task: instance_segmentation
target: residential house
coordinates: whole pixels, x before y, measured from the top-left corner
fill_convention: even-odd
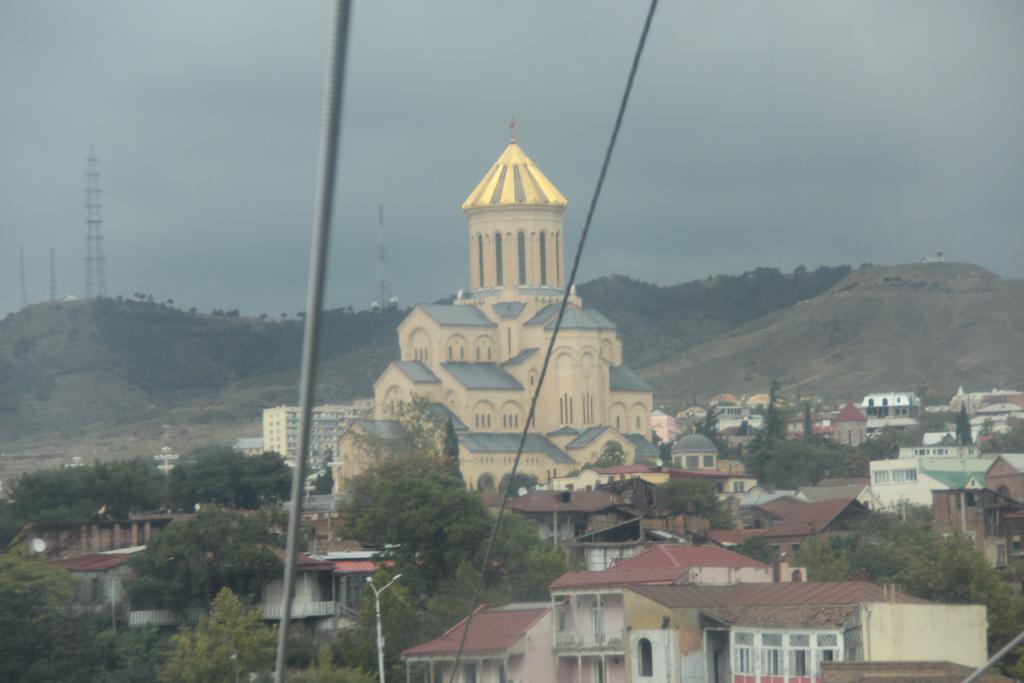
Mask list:
[[[119,551],[87,554],[72,558],[52,560],[52,563],[71,573],[75,580],[72,604],[76,610],[96,612],[115,612],[119,609],[127,610],[127,595],[125,589],[125,581],[131,578],[132,574],[128,561],[134,553],[145,549],[140,546],[127,552]]]
[[[832,419],[833,432],[832,437],[837,443],[853,446],[859,446],[867,437],[867,425],[868,419],[853,403],[846,403]]]
[[[870,514],[869,510],[855,499],[810,502],[796,506],[780,520],[767,528],[736,530],[711,530],[708,534],[709,539],[723,545],[734,545],[754,537],[763,537],[776,559],[783,560],[793,557],[804,542],[811,538],[846,532],[855,524]],[[787,577],[796,581],[797,577]]]
[[[799,496],[810,502],[842,499],[847,500],[853,498],[857,500],[870,510],[876,510],[882,507],[881,502],[873,492],[870,486],[870,480],[867,476],[854,482],[836,485],[824,485],[820,483],[814,486],[804,486],[797,490]]]
[[[587,467],[575,474],[555,477],[548,482],[547,488],[556,491],[589,491],[614,481],[620,481],[634,478],[638,476],[658,472],[659,468],[654,466],[635,464],[629,464],[603,468]]]
[[[482,606],[475,611],[467,631],[465,618],[436,639],[408,648],[401,653],[406,665],[407,680],[411,679],[413,673],[423,674],[428,682],[482,683],[486,682],[515,683],[557,681],[552,652],[550,606],[546,603],[515,603],[499,607]],[[455,657],[461,648],[462,655],[458,669],[453,680],[452,673]]]
[[[930,506],[932,502],[932,491],[955,489],[979,489],[985,486],[985,473],[993,462],[992,458],[935,456],[929,455],[906,455],[907,451],[901,450],[901,458],[871,461],[869,465],[872,491],[884,508],[895,509],[911,504]],[[920,447],[913,450],[929,450]]]
[[[668,415],[660,410],[656,409],[651,412],[650,420],[652,432],[657,435],[661,442],[666,443],[672,442],[683,433],[678,421],[675,417]]]
[[[866,395],[862,400],[860,407],[868,418],[895,418],[899,417],[910,418],[918,417],[920,409],[920,399],[912,392],[884,392]]]
[[[691,583],[706,586],[739,582],[771,582],[771,567],[755,560],[721,548],[667,545],[659,545],[600,572],[568,572],[550,585],[554,646],[558,681],[630,681],[625,660],[629,633],[625,619],[624,596],[628,586]]]
[[[614,491],[601,489],[589,491],[546,491],[536,490],[508,501],[507,509],[519,515],[534,524],[540,537],[556,545],[568,542],[583,534],[613,526],[638,515],[632,512],[620,509],[623,504],[622,497]]]
[[[820,681],[824,683],[858,683],[862,681],[874,681],[878,683],[960,683],[965,680],[974,672],[975,668],[947,662],[851,662],[833,661],[822,663]],[[990,670],[977,679],[980,683],[1013,683],[1013,679]]]
[[[998,568],[1006,567],[1010,562],[1021,557],[1023,552],[1019,520],[1024,513],[1024,501],[1018,501],[988,489],[953,489],[933,492],[932,525],[934,530],[945,535],[959,533],[969,538],[992,565]]]
[[[1024,501],[1024,454],[1001,454],[996,456],[993,462],[984,475],[985,487],[1015,500]]]
[[[979,605],[942,605],[929,603],[893,589],[864,582],[748,584],[714,587],[683,585],[633,585],[624,589],[621,616],[606,606],[603,621],[621,620],[625,625],[624,676],[609,667],[605,678],[588,680],[664,683],[703,681],[714,683],[806,683],[821,679],[823,664],[834,661],[896,662],[949,661],[973,668],[987,660],[986,607]],[[565,600],[554,609],[568,609]]]

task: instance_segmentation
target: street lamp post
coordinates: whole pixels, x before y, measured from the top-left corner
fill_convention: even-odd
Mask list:
[[[376,625],[377,633],[378,664],[379,682],[385,683],[384,662],[384,639],[382,631],[382,624],[380,604],[380,596],[393,584],[401,578],[402,574],[397,574],[392,580],[379,590],[374,586],[372,577],[368,576],[366,580],[368,584],[374,592],[375,598]]]

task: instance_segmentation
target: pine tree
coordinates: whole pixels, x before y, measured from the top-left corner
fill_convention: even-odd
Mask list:
[[[961,405],[961,409],[956,419],[956,435],[957,443],[962,446],[970,445],[973,442],[971,424],[964,405]]]
[[[811,439],[813,435],[813,423],[811,413],[810,404],[805,402],[804,406],[803,429],[803,438],[807,440]]]
[[[446,425],[443,447],[443,454],[449,470],[453,475],[461,478],[461,473],[459,461],[459,444],[457,436],[455,432],[452,420],[449,418]]]

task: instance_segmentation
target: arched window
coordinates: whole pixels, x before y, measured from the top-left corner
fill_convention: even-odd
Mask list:
[[[478,234],[478,286],[482,289],[484,286],[484,253],[483,236]]]
[[[637,644],[637,655],[639,666],[639,676],[644,677],[653,677],[653,658],[652,645],[650,640],[646,638],[640,638]]]
[[[539,236],[539,247],[540,269],[540,279],[541,285],[547,285],[546,262],[546,238],[545,233],[541,232]]]
[[[493,476],[488,473],[484,473],[479,478],[477,484],[477,490],[483,492],[493,490],[495,486]]]
[[[520,285],[526,285],[526,256],[525,237],[523,233],[519,232],[517,236],[518,264],[518,277]]]
[[[495,233],[495,240],[496,280],[496,285],[501,286],[503,283],[503,266],[502,259],[503,261],[502,248],[502,238],[500,233]]]

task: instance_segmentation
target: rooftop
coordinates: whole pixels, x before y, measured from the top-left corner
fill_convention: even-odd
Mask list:
[[[596,512],[622,503],[621,497],[615,492],[604,490],[580,491],[542,491],[534,490],[522,496],[510,499],[507,508],[521,512]]]
[[[612,366],[609,368],[610,380],[610,387],[611,391],[625,391],[648,392],[653,391],[652,386],[630,369],[623,365],[618,366]]]
[[[544,206],[563,207],[567,206],[567,200],[516,143],[513,139],[462,205],[464,211],[486,207],[539,205]]]
[[[465,432],[458,435],[460,445],[475,453],[513,453],[517,451],[521,435],[517,433]],[[543,436],[538,434],[527,434],[523,453],[543,453],[556,462],[568,464],[576,464],[573,459]]]
[[[870,602],[889,602],[927,604],[927,601],[896,591],[888,591],[879,585],[864,581],[841,582],[744,583],[727,586],[702,586],[692,585],[670,586],[636,586],[631,589],[667,607],[678,608],[780,606],[813,605],[849,605]]]
[[[454,379],[467,389],[476,390],[523,390],[522,385],[499,365],[495,363],[463,362],[453,362],[442,362],[441,367],[452,375]]]
[[[536,623],[548,613],[550,606],[546,603],[524,603],[497,607],[481,607],[475,613],[463,647],[463,653],[491,653],[501,652],[510,648]],[[465,629],[465,618],[439,637],[435,639],[407,649],[402,652],[403,657],[426,657],[444,655],[451,655],[457,652]]]
[[[495,323],[488,319],[479,309],[472,305],[426,304],[420,304],[416,306],[442,326],[467,326],[494,327]]]
[[[439,379],[428,366],[421,362],[415,361],[397,361],[392,364],[415,383],[440,383]]]

